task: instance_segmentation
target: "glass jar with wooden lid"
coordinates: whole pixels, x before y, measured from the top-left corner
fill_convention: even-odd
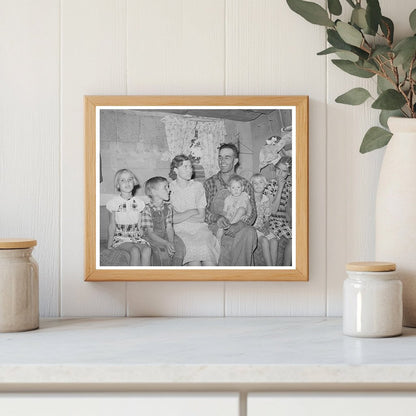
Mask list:
[[[344,281],[343,292],[343,332],[347,335],[359,337],[387,337],[400,335],[402,331],[403,308],[402,303],[402,284],[398,277],[395,264],[387,262],[355,262],[346,264],[348,278]]]
[[[32,250],[37,244],[36,240],[28,239],[0,239],[0,332],[14,332],[32,330],[39,327],[39,290],[38,265],[32,256]]]

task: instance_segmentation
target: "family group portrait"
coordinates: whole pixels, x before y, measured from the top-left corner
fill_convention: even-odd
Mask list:
[[[99,130],[97,153],[99,160],[99,214],[97,236],[99,240],[99,266],[115,268],[188,267],[291,267],[293,262],[293,200],[292,162],[296,148],[292,133],[294,111],[291,107],[243,108],[112,108],[100,108],[97,123]]]

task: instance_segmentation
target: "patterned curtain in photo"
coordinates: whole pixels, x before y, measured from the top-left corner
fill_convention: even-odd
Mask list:
[[[204,169],[206,178],[210,177],[218,171],[218,147],[225,142],[226,130],[224,120],[217,120],[215,121],[199,121],[197,125],[198,137],[201,148],[201,156],[200,163]]]
[[[188,119],[184,117],[172,115],[164,116],[161,121],[164,123],[169,151],[171,159],[180,154],[190,155],[191,142],[194,138],[195,134],[196,121]]]

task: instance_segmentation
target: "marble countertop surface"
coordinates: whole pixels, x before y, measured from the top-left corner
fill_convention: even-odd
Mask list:
[[[338,318],[121,318],[55,319],[42,320],[39,330],[17,333],[0,333],[0,386],[39,385],[51,383],[113,385],[145,385],[150,386],[211,385],[284,386],[337,385],[404,385],[416,387],[416,329],[405,328],[402,336],[393,338],[371,339],[352,338],[342,335],[342,320]]]

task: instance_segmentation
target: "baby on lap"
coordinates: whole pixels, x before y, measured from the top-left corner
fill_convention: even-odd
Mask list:
[[[224,206],[223,211],[225,218],[231,223],[229,224],[234,224],[251,215],[251,209],[250,198],[248,194],[244,190],[243,192],[244,187],[243,180],[239,175],[235,175],[230,178],[228,185],[228,189],[230,193],[224,200]],[[217,238],[220,242],[224,232],[224,228],[219,228],[217,232]]]

